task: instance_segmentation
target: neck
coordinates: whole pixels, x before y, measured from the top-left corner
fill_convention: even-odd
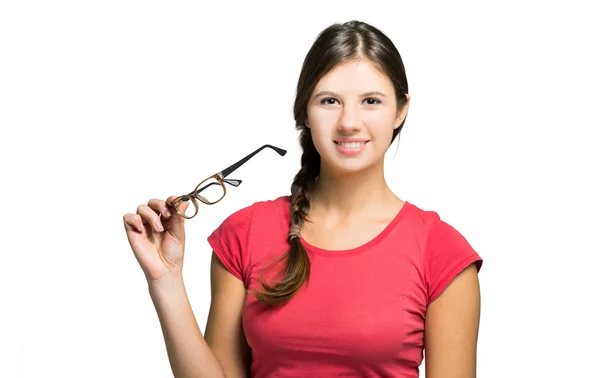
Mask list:
[[[398,199],[390,189],[386,182],[384,177],[383,164],[377,165],[356,173],[334,173],[321,163],[320,175],[316,183],[315,189],[311,196],[311,211],[332,213],[344,216],[357,215],[374,207],[379,207],[391,201],[397,201]]]

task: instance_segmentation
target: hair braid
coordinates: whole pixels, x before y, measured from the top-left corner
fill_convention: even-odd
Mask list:
[[[264,292],[252,292],[259,301],[275,306],[283,304],[289,301],[309,278],[310,274],[310,262],[306,251],[300,240],[299,229],[307,219],[310,206],[309,199],[320,171],[320,157],[312,141],[309,129],[305,127],[300,136],[300,143],[303,149],[301,161],[301,168],[294,178],[291,188],[290,212],[291,216],[291,231],[288,236],[290,248],[286,253],[278,258],[275,262],[285,259],[285,265],[283,269],[283,278],[271,287],[263,280],[261,282]]]

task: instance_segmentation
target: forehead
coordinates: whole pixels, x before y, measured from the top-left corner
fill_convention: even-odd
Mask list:
[[[370,91],[380,91],[384,93],[393,92],[393,86],[389,78],[379,70],[374,64],[367,60],[353,60],[336,66],[320,79],[315,88],[315,93],[325,90],[340,93],[350,93],[355,92],[362,93]]]

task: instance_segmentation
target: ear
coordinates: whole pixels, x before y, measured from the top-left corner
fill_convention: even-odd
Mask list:
[[[398,110],[397,117],[395,121],[395,124],[394,129],[397,129],[402,123],[406,117],[408,110],[410,102],[410,98],[409,94],[405,94],[406,98],[406,103]]]
[[[308,121],[308,118],[306,118],[304,122],[305,126],[310,129],[310,125]]]

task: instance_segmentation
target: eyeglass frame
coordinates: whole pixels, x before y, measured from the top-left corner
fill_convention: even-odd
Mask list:
[[[172,201],[172,206],[177,212],[180,215],[186,219],[191,219],[195,217],[199,210],[198,201],[199,201],[207,205],[212,205],[218,203],[225,197],[227,190],[225,185],[226,183],[237,188],[242,182],[241,180],[229,179],[225,178],[239,168],[259,152],[266,148],[272,149],[281,156],[285,155],[287,151],[269,144],[265,144],[245,157],[225,169],[210,176],[200,182],[192,192],[177,197]],[[223,189],[223,194],[217,201],[210,201],[199,194],[211,185],[220,185]],[[190,216],[179,210],[179,206],[182,202],[186,202],[191,200],[195,210],[194,214]],[[217,181],[201,187],[206,182],[213,179]]]

